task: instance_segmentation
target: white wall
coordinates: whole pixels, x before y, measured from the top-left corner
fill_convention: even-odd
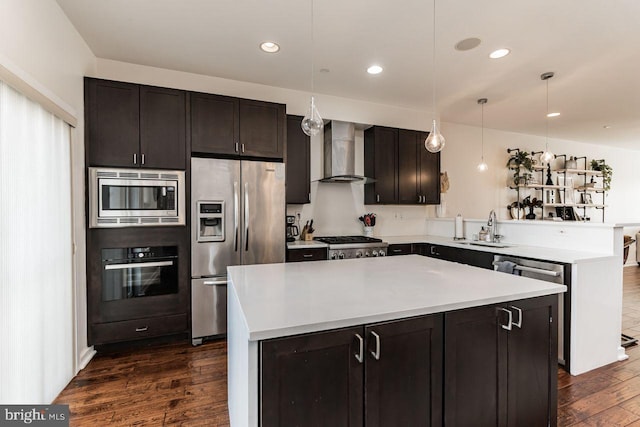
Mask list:
[[[83,76],[95,72],[95,57],[54,0],[1,0],[0,8],[0,60],[9,61],[31,77],[74,109],[77,115],[78,125],[72,132],[72,155],[73,205],[76,252],[75,257],[76,303],[76,322],[78,340],[76,344],[74,366],[81,367],[81,359],[88,351],[86,343],[86,297],[84,201],[84,123]],[[73,353],[70,348],[70,358]]]

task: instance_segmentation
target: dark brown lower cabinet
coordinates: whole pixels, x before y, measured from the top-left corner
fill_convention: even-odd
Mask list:
[[[263,341],[261,345],[261,426],[383,426],[396,425],[419,426],[442,426],[442,346],[443,316],[439,314],[337,330]]]
[[[445,320],[444,423],[448,426],[557,426],[557,325],[557,296],[553,295],[506,303],[467,309],[446,313]]]

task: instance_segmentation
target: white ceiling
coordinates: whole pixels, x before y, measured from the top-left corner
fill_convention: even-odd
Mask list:
[[[313,39],[310,0],[56,0],[97,57],[300,90],[310,91],[313,59],[315,92],[429,111],[432,107],[432,68],[433,0],[314,0]],[[436,4],[436,56],[437,110],[444,121],[480,126],[480,108],[475,101],[483,96],[489,99],[484,111],[486,127],[536,135],[545,135],[546,83],[539,78],[542,72],[554,71],[557,75],[549,81],[549,109],[563,114],[549,121],[549,137],[610,145],[640,150],[640,0],[438,0]],[[455,51],[454,44],[470,36],[482,39],[480,46],[467,52]],[[260,42],[270,39],[281,44],[281,51],[273,56],[257,49]],[[512,54],[500,60],[490,60],[487,54],[499,47],[511,48]],[[384,73],[370,77],[364,70],[375,62],[384,67]]]

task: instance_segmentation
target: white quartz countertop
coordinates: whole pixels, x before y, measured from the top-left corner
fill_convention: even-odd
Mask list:
[[[509,246],[504,248],[496,247],[482,246],[469,244],[470,240],[456,241],[451,238],[446,237],[423,235],[415,235],[411,236],[375,236],[390,244],[417,243],[427,243],[488,252],[505,255],[574,264],[585,262],[589,262],[614,258],[612,254],[604,253],[543,247],[521,245],[514,243],[505,242],[504,244]]]
[[[228,267],[229,286],[233,287],[231,298],[236,298],[246,324],[249,340],[253,341],[390,320],[565,292],[566,286],[430,258],[417,255],[380,258],[238,266]]]
[[[293,242],[287,242],[287,249],[299,249],[320,248],[325,248],[329,246],[327,244],[316,240],[306,241],[297,240]]]

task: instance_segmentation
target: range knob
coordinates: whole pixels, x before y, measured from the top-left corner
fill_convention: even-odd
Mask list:
[[[345,254],[341,252],[338,256],[339,256],[339,259],[343,259],[345,258]]]
[[[366,251],[365,256],[366,257],[370,257],[371,255],[369,251]]]
[[[141,258],[145,257],[144,256],[144,253],[138,253],[138,257]]]
[[[330,258],[333,260],[337,259],[337,255],[334,251],[332,254],[331,252]]]
[[[383,257],[384,256],[386,255],[384,251],[385,250],[380,250],[379,252],[379,256]]]
[[[372,252],[372,256],[375,257],[379,256],[378,255],[378,252],[374,250]]]
[[[362,253],[363,252],[359,251],[357,252],[356,253],[356,258],[360,258],[362,257]]]

